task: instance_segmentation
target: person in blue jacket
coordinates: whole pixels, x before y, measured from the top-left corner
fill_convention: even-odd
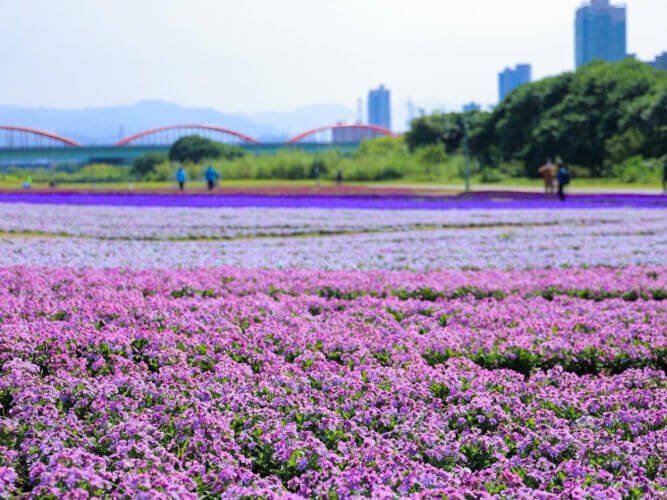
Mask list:
[[[570,175],[562,162],[559,162],[558,165],[557,179],[558,185],[558,196],[561,201],[565,201],[565,194],[564,189],[566,185],[570,183]]]
[[[208,189],[211,190],[214,188],[215,184],[219,177],[219,173],[215,170],[209,165],[205,172],[205,178],[207,182]]]
[[[176,173],[176,179],[178,183],[180,191],[183,191],[186,179],[186,175],[185,170],[181,167],[179,167]]]

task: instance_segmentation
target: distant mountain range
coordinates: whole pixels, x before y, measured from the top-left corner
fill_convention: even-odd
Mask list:
[[[151,128],[181,123],[209,124],[229,128],[266,142],[279,142],[307,129],[340,121],[351,121],[355,118],[353,110],[339,105],[321,104],[303,107],[287,112],[275,112],[271,111],[245,114],[222,113],[211,108],[192,108],[157,100],[147,100],[128,106],[103,107],[68,110],[0,105],[0,124],[30,127],[54,132],[87,145],[98,144],[111,144],[123,137]]]
[[[344,106],[333,104],[317,104],[313,105],[300,107],[292,111],[284,112],[269,111],[256,113],[244,114],[242,116],[256,123],[268,125],[277,129],[290,136],[292,136],[316,127],[334,124],[338,122],[353,122],[355,119],[355,112],[351,109]]]

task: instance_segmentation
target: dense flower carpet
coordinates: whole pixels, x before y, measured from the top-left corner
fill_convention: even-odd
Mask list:
[[[9,203],[0,207],[0,470],[0,497],[235,498],[661,498],[667,494],[667,281],[665,209],[641,208],[430,211],[158,207],[108,207]]]

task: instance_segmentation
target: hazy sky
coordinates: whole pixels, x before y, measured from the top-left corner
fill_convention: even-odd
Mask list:
[[[531,62],[535,78],[573,69],[573,19],[580,0],[141,0],[0,0],[0,104],[32,105],[65,108],[130,104],[143,99],[163,99],[181,104],[212,107],[225,112],[284,110],[314,103],[339,103],[355,108],[357,98],[382,81],[392,89],[394,107],[404,107],[409,96],[419,107],[438,103],[452,106],[471,100],[489,104],[497,100],[497,71],[519,62]],[[628,51],[649,60],[667,48],[667,0],[628,0]]]

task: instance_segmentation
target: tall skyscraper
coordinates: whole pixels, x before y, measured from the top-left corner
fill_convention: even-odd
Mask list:
[[[575,63],[577,68],[599,58],[609,62],[615,62],[626,58],[626,7],[610,5],[609,0],[591,0],[589,4],[582,5],[576,12],[575,29]]]
[[[499,74],[498,78],[499,86],[499,101],[502,101],[509,92],[515,88],[525,83],[529,83],[531,80],[531,64],[519,64],[513,69],[507,68]]]
[[[380,85],[377,89],[371,89],[368,94],[368,103],[367,107],[368,111],[368,124],[377,125],[391,130],[391,115],[390,90],[384,87],[384,85]]]

